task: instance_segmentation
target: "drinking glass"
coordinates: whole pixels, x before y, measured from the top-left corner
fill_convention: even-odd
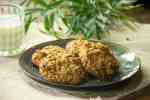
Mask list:
[[[0,6],[0,56],[13,56],[18,54],[21,53],[22,49],[21,47],[23,40],[25,36],[24,25],[24,12],[23,10],[19,5],[7,3],[1,3]]]

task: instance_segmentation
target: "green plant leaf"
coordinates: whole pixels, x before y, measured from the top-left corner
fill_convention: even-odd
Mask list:
[[[30,5],[31,1],[32,0],[24,0],[19,4],[25,6],[26,6],[26,7]]]
[[[37,5],[39,5],[45,8],[48,8],[50,6],[44,1],[46,0],[32,0],[33,3]]]
[[[26,20],[25,23],[26,21],[25,26],[25,31],[26,33],[29,29],[31,24],[36,18],[33,18],[31,14],[30,16],[29,16],[24,20]]]
[[[45,16],[44,21],[44,27],[46,31],[49,31],[50,28],[49,23],[49,16]]]
[[[44,27],[46,31],[51,31],[49,30],[53,28],[54,19],[54,15],[53,14],[51,15],[46,15],[44,19]]]
[[[87,39],[90,39],[88,38],[92,37],[93,33],[92,32],[88,32],[84,34]]]
[[[50,34],[54,35],[57,37],[59,37],[57,33],[53,30],[54,21],[57,19],[53,17],[55,16],[61,17],[65,25],[69,28],[69,32],[74,35],[75,34],[82,34],[87,38],[91,38],[92,36],[96,36],[100,40],[103,34],[103,33],[107,32],[112,28],[110,28],[113,22],[120,21],[129,27],[132,28],[128,22],[129,21],[133,21],[125,15],[122,11],[123,8],[129,7],[129,5],[122,5],[121,2],[123,0],[30,0],[35,4],[33,8],[34,9],[29,9],[25,12],[27,12],[27,15],[32,15],[36,17],[43,16],[44,20],[43,21],[45,30]],[[28,23],[32,22],[32,19],[30,19],[26,22]],[[29,26],[29,24],[26,25]]]
[[[50,3],[49,5],[49,9],[54,8],[58,6],[66,0],[59,0],[53,3]]]
[[[38,13],[44,11],[44,9],[40,8],[27,8],[29,9],[25,9],[25,13],[26,15],[30,15],[34,13]]]

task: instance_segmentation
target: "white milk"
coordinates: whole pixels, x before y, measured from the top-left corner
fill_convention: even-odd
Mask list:
[[[24,35],[24,30],[23,26],[24,27],[22,22],[19,16],[15,15],[0,15],[0,51],[11,50],[15,49],[14,50],[19,48],[22,42]]]

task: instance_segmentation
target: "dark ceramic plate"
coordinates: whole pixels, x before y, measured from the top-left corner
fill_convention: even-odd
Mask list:
[[[63,84],[48,82],[47,80],[43,79],[41,75],[39,74],[38,70],[32,63],[31,59],[32,55],[35,51],[35,50],[43,47],[49,45],[57,45],[63,47],[65,47],[66,43],[67,43],[73,39],[60,39],[62,40],[58,40],[42,43],[31,48],[25,51],[20,58],[19,63],[22,68],[29,77],[37,81],[46,85],[51,86],[67,89],[83,89],[99,87],[107,87],[124,81],[130,78],[136,74],[140,68],[140,61],[138,57],[135,54],[125,47],[115,43],[103,41],[100,41],[100,43],[101,42],[107,45],[112,49],[113,53],[119,62],[120,64],[119,73],[115,75],[112,79],[113,80],[105,81],[101,81],[95,78],[92,78],[85,82],[79,85],[71,85]],[[96,41],[94,42],[99,42],[99,41]],[[94,41],[95,40],[92,40],[90,41]]]

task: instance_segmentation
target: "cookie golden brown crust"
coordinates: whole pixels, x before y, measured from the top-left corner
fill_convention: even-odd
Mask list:
[[[80,59],[72,54],[68,54],[68,52],[64,53],[60,54],[62,53],[60,53],[54,56],[49,56],[49,55],[43,59],[42,60],[42,64],[40,66],[39,70],[41,74],[45,79],[50,81],[51,82],[61,83],[68,84],[79,84],[87,78],[87,74],[84,70],[81,64]]]
[[[36,51],[33,55],[32,57],[32,61],[35,65],[39,66],[39,71],[42,76],[47,80],[51,82],[61,83],[68,84],[78,84],[85,80],[87,77],[87,73],[84,71],[80,60],[78,56],[77,58],[74,54],[68,53],[68,51],[63,48],[56,46],[49,45],[51,46],[47,46],[41,49]]]
[[[33,52],[32,58],[32,62],[35,66],[36,64],[36,67],[40,67],[39,66],[41,59],[46,55],[39,50],[35,50],[37,51],[34,53]]]
[[[32,59],[32,63],[38,67],[39,67],[40,64],[42,59],[48,55],[52,54],[51,55],[51,56],[55,55],[60,52],[64,52],[64,49],[60,47],[52,45],[48,45],[50,46],[47,46],[41,49],[36,50],[34,54],[33,52]]]
[[[66,47],[70,52],[74,53],[80,57],[82,64],[86,71],[91,74],[99,78],[100,79],[109,79],[117,72],[119,67],[118,63],[116,59],[113,55],[110,48],[107,46],[101,43],[97,42],[96,43],[87,41],[88,40],[74,40],[69,43],[68,43]]]

